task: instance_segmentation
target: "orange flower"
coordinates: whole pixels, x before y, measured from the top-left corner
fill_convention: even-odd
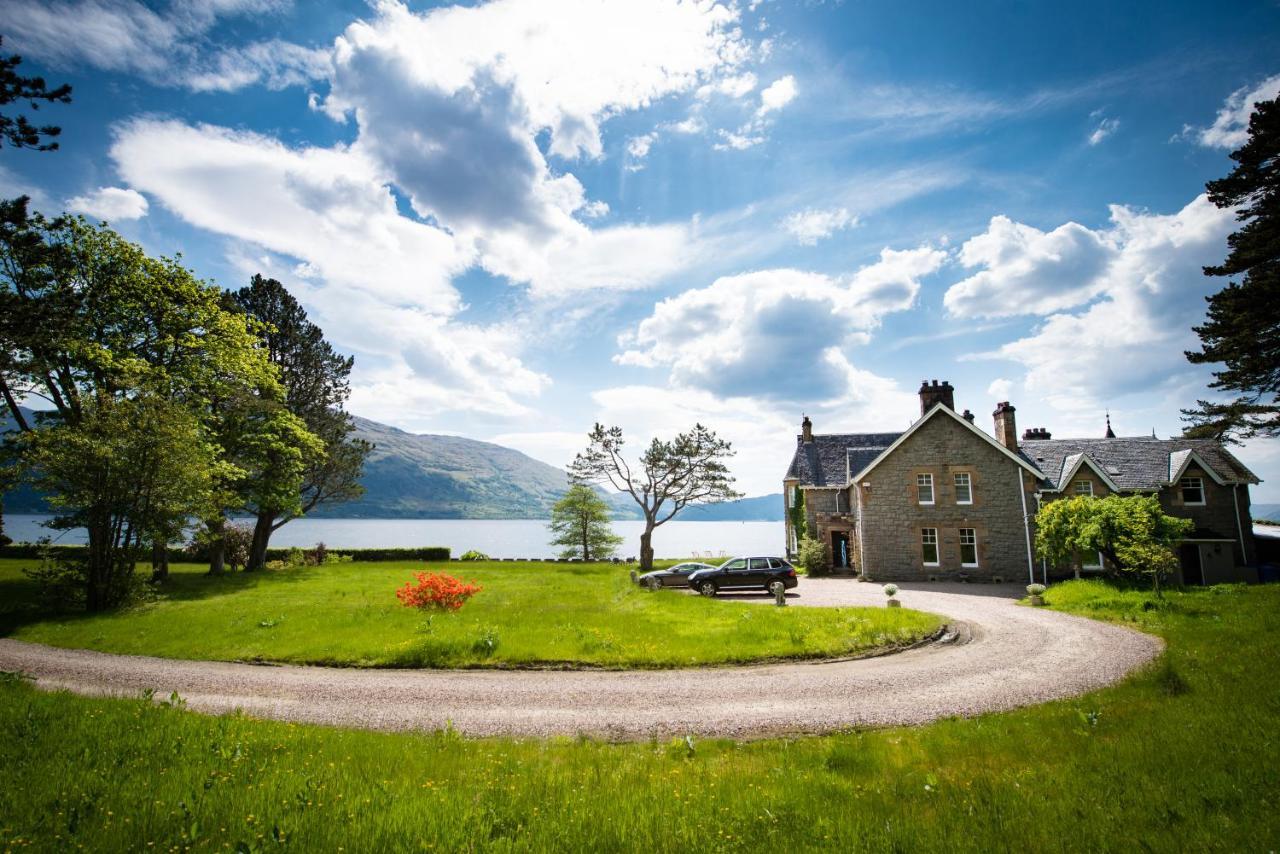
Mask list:
[[[442,573],[416,572],[415,576],[418,582],[416,586],[408,582],[396,592],[396,596],[407,607],[456,611],[473,595],[483,589],[478,584],[464,582],[454,577]]]

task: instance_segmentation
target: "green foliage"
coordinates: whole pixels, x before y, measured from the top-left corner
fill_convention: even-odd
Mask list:
[[[826,544],[811,537],[806,537],[800,541],[797,556],[797,564],[807,575],[815,577],[825,575],[830,572],[831,562]]]
[[[804,490],[796,486],[794,499],[790,512],[791,522],[797,545],[808,537]]]
[[[1100,552],[1122,571],[1151,577],[1153,586],[1159,591],[1160,580],[1178,565],[1174,547],[1194,529],[1192,521],[1166,515],[1154,495],[1121,496],[1112,494],[1102,498],[1081,496],[1049,502],[1042,506],[1036,518],[1036,551],[1040,557],[1056,565],[1068,562],[1079,567],[1080,555]]]
[[[554,537],[549,544],[564,547],[559,556],[563,558],[580,558],[585,561],[610,558],[624,539],[614,534],[610,524],[610,507],[591,487],[580,484],[573,484],[559,501],[552,507],[549,528]]]
[[[1221,364],[1209,386],[1237,396],[1227,401],[1198,401],[1195,409],[1183,411],[1187,435],[1237,442],[1256,436],[1280,436],[1280,182],[1280,99],[1256,103],[1250,118],[1248,141],[1230,156],[1237,164],[1229,176],[1206,184],[1209,199],[1219,208],[1236,210],[1236,218],[1244,224],[1228,238],[1229,254],[1223,265],[1204,268],[1207,276],[1243,276],[1209,298],[1207,321],[1194,329],[1201,339],[1201,350],[1185,354],[1193,364]]]
[[[1280,586],[1263,585],[1221,595],[1203,590],[1170,593],[1173,610],[1143,611],[1150,593],[1093,582],[1069,582],[1049,590],[1055,608],[1143,627],[1164,637],[1169,648],[1157,666],[1106,690],[1007,713],[945,720],[928,726],[860,730],[825,736],[741,740],[677,736],[626,744],[600,739],[468,739],[449,727],[434,733],[381,733],[265,721],[242,715],[206,716],[138,699],[92,698],[40,691],[12,674],[0,681],[0,850],[132,850],[275,848],[298,851],[485,850],[576,851],[1244,851],[1269,850],[1280,837],[1274,722],[1280,691],[1271,663],[1280,659]]]
[[[464,552],[459,558],[460,561],[486,561],[490,560],[489,556],[475,549]]]
[[[52,494],[59,527],[85,527],[89,538],[85,575],[87,608],[98,610],[120,604],[130,581],[138,549],[151,540],[167,541],[186,518],[207,515],[218,503],[223,484],[248,476],[228,455],[214,414],[225,411],[224,403],[259,394],[270,397],[279,386],[251,325],[224,309],[221,289],[198,280],[175,259],[155,259],[104,226],[91,226],[80,218],[49,219],[28,212],[26,198],[0,204],[0,393],[23,435],[17,447],[31,482]],[[46,427],[30,424],[15,400],[32,393],[54,404]]]
[[[612,668],[682,667],[777,658],[800,659],[857,654],[911,643],[935,631],[941,619],[912,611],[901,617],[879,614],[884,609],[759,607],[681,595],[654,595],[634,585],[612,565],[501,561],[467,563],[464,576],[485,588],[462,612],[436,615],[428,632],[422,632],[422,616],[389,595],[414,571],[450,569],[414,561],[301,567],[278,573],[241,573],[208,577],[197,564],[173,564],[162,599],[145,607],[67,619],[42,619],[39,613],[28,613],[9,635],[24,640],[116,652],[182,658],[273,661],[371,667],[558,667],[571,663]],[[0,561],[0,588],[13,604],[36,597],[34,588],[20,576],[21,562]],[[489,631],[502,641],[491,650],[480,650],[474,643]],[[269,632],[258,626],[264,619],[274,624]]]

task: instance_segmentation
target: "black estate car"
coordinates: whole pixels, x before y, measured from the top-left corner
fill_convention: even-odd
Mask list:
[[[655,570],[640,576],[636,581],[641,585],[653,590],[665,587],[688,587],[688,577],[696,571],[714,569],[713,565],[697,562],[685,562],[663,570]]]
[[[776,557],[739,557],[728,560],[716,568],[698,571],[689,576],[688,585],[705,596],[714,596],[720,589],[761,589],[773,592],[780,583],[784,589],[795,588],[798,583],[796,570],[786,560]]]

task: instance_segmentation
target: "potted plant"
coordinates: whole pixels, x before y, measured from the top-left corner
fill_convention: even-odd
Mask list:
[[[901,605],[900,601],[895,598],[898,588],[896,584],[889,583],[883,586],[883,591],[888,598],[887,603],[887,607],[900,607]]]
[[[1043,584],[1033,583],[1026,586],[1026,591],[1029,596],[1029,603],[1034,606],[1043,606],[1045,603],[1042,594],[1045,592],[1046,588]]]

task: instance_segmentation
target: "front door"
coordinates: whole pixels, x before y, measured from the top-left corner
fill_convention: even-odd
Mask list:
[[[831,554],[833,567],[838,569],[851,567],[849,543],[849,537],[848,532],[836,531],[831,534]]]
[[[1189,585],[1204,585],[1204,580],[1200,546],[1196,543],[1184,543],[1178,548],[1183,579],[1183,583]]]

